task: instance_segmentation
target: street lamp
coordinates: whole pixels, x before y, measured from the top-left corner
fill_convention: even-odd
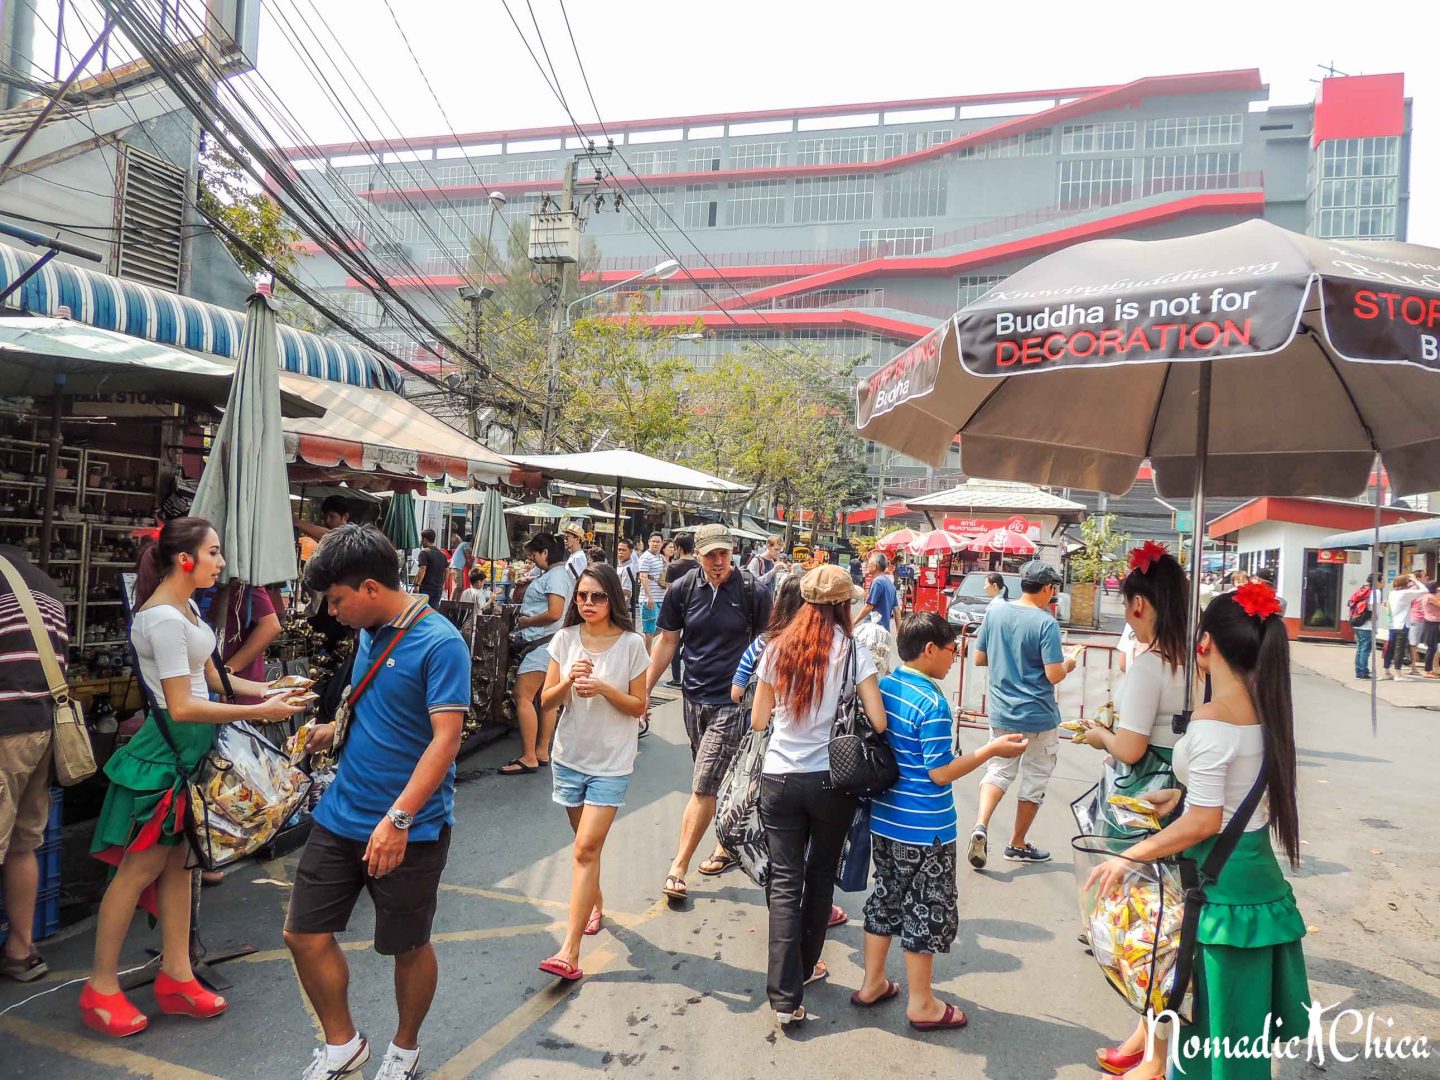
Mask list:
[[[669,259],[632,276],[593,292],[580,297],[566,306],[565,323],[567,327],[571,321],[573,309],[578,305],[606,293],[643,280],[664,280],[674,276],[682,267],[677,260]]]

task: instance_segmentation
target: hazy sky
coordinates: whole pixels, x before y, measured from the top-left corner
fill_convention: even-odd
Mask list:
[[[1215,0],[1203,5],[1033,1],[992,5],[932,0],[802,2],[798,0],[664,0],[567,0],[570,21],[602,116],[605,120],[1114,83],[1144,76],[1255,67],[1269,86],[1271,104],[1309,102],[1327,63],[1347,74],[1404,72],[1407,96],[1414,99],[1409,238],[1440,247],[1440,144],[1430,120],[1440,108],[1440,69],[1434,48],[1440,17],[1435,0],[1372,5],[1315,0],[1303,5]],[[566,117],[522,44],[500,0],[389,0],[456,132],[565,123]],[[280,14],[318,26],[318,9],[405,134],[445,133],[447,126],[400,39],[384,0],[266,0],[259,61],[261,71],[311,135],[326,142],[351,138],[347,124],[325,103],[278,19]],[[584,125],[594,119],[556,0],[531,0],[570,108]],[[509,0],[510,9],[535,43],[526,0]],[[395,134],[383,119],[366,134]]]

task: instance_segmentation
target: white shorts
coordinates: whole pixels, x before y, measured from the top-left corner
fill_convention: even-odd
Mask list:
[[[1016,758],[995,757],[989,761],[982,782],[1007,791],[1018,775],[1020,781],[1017,793],[1018,800],[1039,804],[1043,803],[1048,782],[1057,764],[1059,749],[1058,728],[1052,728],[1042,732],[1022,731],[992,725],[990,731],[992,739],[1004,735],[1015,733],[1023,734],[1029,741],[1026,751]]]

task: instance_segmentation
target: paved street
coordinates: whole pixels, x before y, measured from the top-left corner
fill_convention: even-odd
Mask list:
[[[463,763],[456,830],[436,927],[442,983],[423,1038],[422,1064],[432,1078],[626,1074],[633,1077],[814,1075],[875,1077],[903,1060],[907,1075],[1004,1078],[1095,1076],[1093,1048],[1124,1033],[1134,1020],[1073,938],[1077,915],[1068,841],[1073,831],[1067,803],[1089,786],[1099,758],[1086,748],[1066,746],[1035,839],[1057,853],[1051,865],[1019,868],[998,860],[984,875],[961,870],[961,934],[952,953],[936,962],[937,989],[970,1011],[969,1030],[921,1036],[908,1031],[900,1002],[862,1013],[847,1003],[859,977],[860,895],[840,895],[852,923],[833,933],[824,955],[834,974],[806,998],[819,1019],[795,1037],[778,1034],[764,999],[765,913],[761,893],[736,871],[718,879],[691,876],[692,903],[670,910],[658,892],[672,847],[690,765],[676,702],[657,710],[653,734],[643,742],[634,784],[604,857],[608,929],[585,945],[583,983],[562,989],[534,968],[557,944],[569,886],[568,831],[562,811],[550,802],[548,775],[503,779],[492,771],[512,750],[507,741]],[[1295,883],[1311,933],[1306,956],[1319,1000],[1379,1011],[1378,1031],[1435,1036],[1440,1004],[1440,875],[1433,785],[1437,762],[1433,712],[1380,705],[1378,738],[1371,738],[1367,699],[1351,687],[1312,672],[1299,672],[1296,688],[1305,859]],[[224,969],[234,983],[226,1016],[207,1023],[157,1016],[148,1031],[122,1043],[105,1042],[80,1026],[73,986],[0,1017],[6,1053],[0,1076],[281,1078],[298,1075],[318,1037],[279,935],[294,857],[271,864],[245,864],[203,897],[207,939],[244,938],[262,951]],[[348,941],[356,1018],[381,1048],[394,1028],[388,964],[368,949],[369,909],[363,900]],[[1440,1077],[1439,1057],[1420,1062],[1327,1063],[1327,1070],[1284,1064],[1281,1077]],[[92,935],[84,928],[45,948],[55,975],[36,988],[0,984],[0,1008],[84,970]],[[974,777],[956,784],[963,823],[974,810]],[[153,934],[137,927],[126,961],[140,963]],[[1007,803],[992,830],[999,842],[1011,819]],[[153,999],[142,989],[136,1003],[149,1010]]]

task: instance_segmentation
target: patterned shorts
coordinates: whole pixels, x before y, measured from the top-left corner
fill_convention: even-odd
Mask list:
[[[704,796],[715,796],[738,749],[745,727],[741,706],[727,702],[719,704],[708,704],[692,701],[687,695],[683,702],[684,721],[694,761],[691,792]]]
[[[958,928],[958,909],[956,843],[934,843],[927,847],[908,844],[872,834],[872,856],[874,871],[874,889],[864,905],[865,932],[879,936],[899,937],[902,950],[913,953],[947,953],[955,938]]]

